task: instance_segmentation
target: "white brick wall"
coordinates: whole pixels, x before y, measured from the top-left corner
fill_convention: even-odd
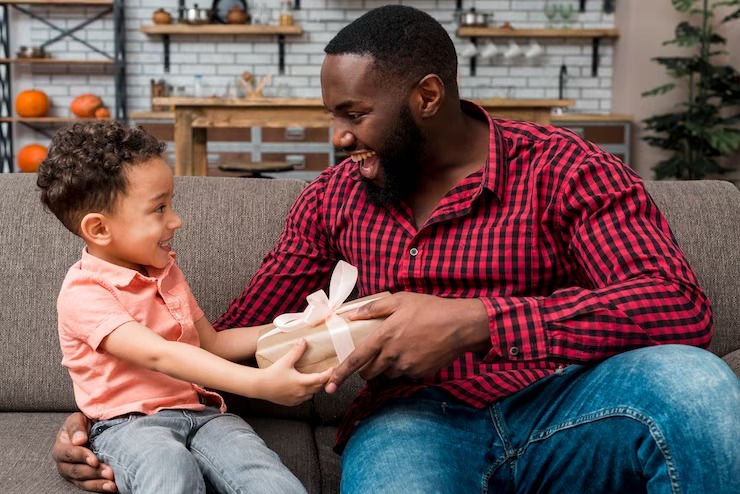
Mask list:
[[[602,40],[598,78],[591,77],[591,41],[587,39],[542,39],[537,41],[544,49],[544,55],[533,61],[521,57],[505,61],[500,54],[490,60],[477,60],[477,76],[471,77],[469,59],[460,59],[461,92],[465,96],[474,96],[486,86],[491,95],[507,95],[518,98],[555,98],[558,94],[557,78],[561,63],[568,66],[568,75],[565,96],[576,100],[576,109],[607,111],[611,108],[612,41]],[[270,36],[205,36],[171,36],[170,74],[165,77],[175,86],[190,86],[196,73],[204,74],[209,91],[221,95],[241,71],[248,70],[258,76],[278,73],[277,38]],[[273,90],[294,96],[320,97],[319,69],[325,45],[341,27],[371,8],[386,4],[389,0],[301,0],[302,9],[294,13],[296,20],[304,29],[304,35],[297,37],[286,36],[286,69],[284,75],[274,77]],[[126,0],[126,30],[128,111],[149,109],[149,79],[163,76],[163,44],[160,36],[148,36],[138,31],[141,24],[151,24],[151,14],[157,7],[164,7],[176,16],[177,0],[161,0],[154,5],[144,0]],[[86,73],[92,68],[51,68],[35,66],[15,66],[14,87],[16,92],[30,85],[42,88],[52,94],[55,114],[67,116],[67,108],[73,96],[84,90],[99,93],[112,107],[114,94],[112,77],[101,77],[99,68],[93,68],[91,76]],[[545,27],[544,0],[476,0],[477,11],[493,13],[494,26],[508,20],[514,27],[527,28]],[[37,44],[57,34],[40,22],[18,13],[11,13],[12,51],[22,44]],[[455,36],[455,0],[409,0],[400,2],[426,10],[445,26],[460,51],[468,41]],[[63,27],[70,27],[100,9],[92,8],[29,6],[33,10]],[[77,36],[110,51],[113,45],[112,19],[95,21]],[[601,2],[587,2],[587,13],[574,13],[573,27],[613,27],[613,16],[601,13]],[[49,46],[49,51],[57,58],[101,58],[80,43],[68,39]],[[279,0],[254,1],[251,6],[263,3],[272,9],[272,18],[276,19],[279,12]],[[500,48],[506,48],[507,39],[494,40]],[[578,1],[564,0],[558,3],[571,3],[577,11]],[[521,39],[518,43],[525,49],[529,41]],[[462,8],[468,8],[473,2],[465,0]]]

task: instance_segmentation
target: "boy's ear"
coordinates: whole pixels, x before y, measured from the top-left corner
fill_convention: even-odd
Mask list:
[[[80,233],[83,239],[90,243],[101,246],[107,245],[111,240],[111,233],[107,224],[107,218],[102,213],[88,213],[82,218],[80,226]]]

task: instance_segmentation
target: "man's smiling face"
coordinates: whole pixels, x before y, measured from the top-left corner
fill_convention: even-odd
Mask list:
[[[349,54],[327,56],[322,66],[321,75],[322,93],[325,107],[334,115],[333,145],[349,153],[353,161],[357,163],[371,200],[379,205],[392,204],[409,197],[416,188],[421,170],[421,155],[425,145],[424,135],[414,120],[408,101],[409,88],[398,88],[399,81],[395,81],[388,74],[380,74],[373,68],[372,57]]]

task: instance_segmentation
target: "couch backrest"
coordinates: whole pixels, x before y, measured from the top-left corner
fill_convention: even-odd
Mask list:
[[[67,231],[53,215],[43,210],[35,184],[36,176],[27,174],[0,174],[0,341],[0,410],[40,410],[55,411],[76,410],[69,377],[61,362],[56,323],[56,299],[59,288],[69,266],[80,257],[83,241]],[[289,208],[306,184],[300,181],[203,177],[176,177],[175,206],[185,225],[175,236],[174,247],[178,254],[178,260],[202,308],[211,320],[227,309],[229,301],[240,293],[264,256],[277,240]]]
[[[715,326],[715,330],[710,349],[721,357],[740,347],[740,192],[731,182],[704,180],[700,181],[647,181],[647,189],[666,218],[680,246],[696,273],[704,290],[712,304]]]
[[[72,411],[76,409],[68,376],[60,364],[61,356],[57,339],[55,301],[59,287],[69,266],[78,259],[83,245],[81,240],[65,230],[53,215],[42,210],[35,185],[35,175],[0,174],[0,369],[0,410]],[[201,306],[211,320],[224,311],[229,301],[240,293],[265,254],[277,240],[289,207],[306,184],[298,181],[196,177],[176,177],[176,207],[185,224],[174,239],[178,259]],[[740,347],[740,200],[740,191],[727,182],[703,181],[699,182],[650,182],[647,187],[665,215],[713,304],[716,327],[712,350],[721,356]],[[316,395],[315,408],[322,420],[332,422],[339,417],[360,384],[356,378],[336,396]],[[234,411],[250,413],[275,413],[275,408],[238,400]],[[312,412],[307,405],[291,412],[280,412],[305,417]]]

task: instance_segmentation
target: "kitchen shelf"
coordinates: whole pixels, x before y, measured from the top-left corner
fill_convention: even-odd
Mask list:
[[[195,25],[174,23],[176,24],[169,24],[142,25],[139,31],[151,35],[162,35],[163,39],[164,61],[164,71],[169,73],[170,65],[170,35],[248,35],[253,36],[276,35],[278,39],[279,63],[279,73],[284,74],[285,58],[285,36],[295,36],[303,34],[303,29],[298,25],[283,26],[275,25],[261,25],[241,24],[237,25],[225,24],[205,24]]]
[[[14,116],[12,83],[14,67],[21,65],[43,66],[112,67],[105,72],[112,76],[115,93],[115,104],[110,108],[116,120],[127,120],[127,105],[124,0],[0,0],[0,108],[4,117],[0,119],[0,172],[14,172],[13,125],[20,124],[49,137],[46,126],[69,123],[80,119],[60,117],[26,118]],[[60,41],[70,39],[83,45],[101,57],[93,59],[21,58],[11,53],[11,23],[15,21],[9,13],[16,11],[47,26],[52,31],[47,39],[38,45],[43,49]],[[95,40],[88,41],[87,36],[81,36],[92,23],[109,17],[113,22],[113,44],[111,48],[101,48]],[[68,7],[78,7],[84,18],[70,17]],[[48,7],[48,9],[34,9],[35,5]]]
[[[227,24],[203,24],[199,25],[181,24],[155,24],[153,25],[141,25],[140,31],[147,34],[173,34],[186,35],[205,34],[226,35],[230,34],[241,35],[299,35],[303,33],[302,27],[295,25],[288,26],[270,25],[261,25],[241,24],[237,25]]]
[[[617,29],[532,29],[500,28],[478,27],[460,27],[457,32],[458,37],[479,37],[502,38],[619,38],[619,33]]]
[[[12,0],[0,0],[0,4],[11,5],[23,4],[32,5],[52,5],[61,6],[78,5],[82,6],[89,5],[93,6],[100,5],[112,5],[113,0],[26,0],[22,1]]]
[[[615,39],[619,37],[619,31],[613,28],[607,29],[527,29],[505,28],[475,27],[459,27],[456,36],[463,38],[471,38],[472,44],[477,44],[477,38],[537,38],[541,39],[562,38],[582,39],[588,38],[592,39],[592,68],[591,72],[594,77],[598,75],[599,46],[601,39]],[[472,57],[470,64],[471,75],[475,75],[476,57]]]
[[[0,63],[27,64],[38,64],[42,65],[46,64],[51,65],[114,65],[114,60],[79,60],[65,59],[43,58],[0,58]]]

